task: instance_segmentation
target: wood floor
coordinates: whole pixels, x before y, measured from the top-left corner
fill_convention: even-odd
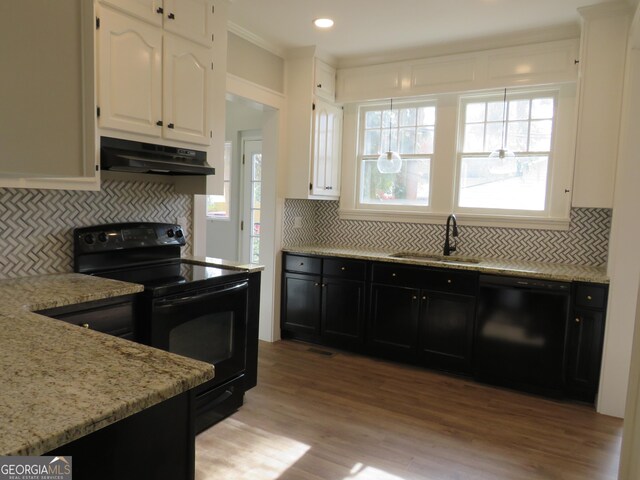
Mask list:
[[[407,366],[339,352],[323,355],[328,349],[282,340],[274,344],[260,343],[259,385],[247,393],[245,403],[239,412],[199,435],[196,444],[196,480],[203,480],[313,480],[322,479],[387,480],[430,479],[561,479],[592,480],[616,478],[622,428],[622,420],[597,414],[590,407],[544,399]]]

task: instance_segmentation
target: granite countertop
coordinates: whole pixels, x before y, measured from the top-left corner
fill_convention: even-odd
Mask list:
[[[0,404],[0,455],[39,455],[118,421],[194,387],[212,378],[214,373],[211,365],[36,314],[31,311],[138,293],[144,288],[140,285],[78,274],[57,274],[0,280],[0,301],[4,307],[0,316]]]
[[[256,272],[264,270],[264,266],[258,264],[237,262],[213,257],[189,256],[183,256],[181,260],[186,263],[190,263],[200,265],[217,267],[234,270],[239,270],[246,271],[250,273]]]
[[[488,258],[474,258],[479,263],[455,263],[455,255],[445,261],[434,259],[399,258],[390,256],[400,250],[390,251],[341,247],[305,246],[288,247],[281,249],[286,252],[310,255],[321,255],[415,265],[429,266],[470,271],[478,271],[482,273],[545,279],[559,281],[579,281],[605,284],[610,283],[606,273],[606,268],[566,264],[560,264],[515,260]],[[463,259],[472,257],[459,257]]]

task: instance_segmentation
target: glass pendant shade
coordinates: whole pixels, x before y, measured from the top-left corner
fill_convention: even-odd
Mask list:
[[[516,154],[511,150],[506,147],[507,109],[506,95],[507,93],[506,88],[504,89],[503,110],[502,139],[502,144],[501,148],[493,150],[490,154],[488,158],[511,159],[515,158]]]
[[[402,159],[398,152],[391,151],[391,138],[392,122],[393,104],[393,100],[390,98],[389,130],[389,151],[380,154],[377,160],[377,168],[380,173],[385,174],[389,174],[400,173],[402,166]]]
[[[493,151],[489,156],[489,158],[498,158],[502,159],[509,158],[515,158],[516,154],[511,150],[503,148],[501,148]]]
[[[399,154],[395,152],[390,151],[383,153],[378,157],[377,164],[378,171],[383,174],[396,173],[400,172],[402,165],[402,160]]]

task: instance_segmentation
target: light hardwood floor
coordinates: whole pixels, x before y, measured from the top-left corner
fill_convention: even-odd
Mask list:
[[[315,351],[329,349],[288,341],[272,344],[260,342],[259,385],[247,393],[244,406],[234,415],[199,435],[196,442],[196,480],[312,480],[322,479],[387,480],[430,479],[559,479],[592,480],[616,478],[622,428],[622,420],[596,414],[592,407],[540,398],[408,366],[340,352],[327,356]]]

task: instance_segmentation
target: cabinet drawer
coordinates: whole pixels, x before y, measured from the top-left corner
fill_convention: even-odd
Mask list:
[[[378,283],[394,285],[399,285],[418,288],[447,293],[453,293],[469,295],[475,295],[477,291],[478,277],[476,273],[461,272],[453,270],[426,268],[428,267],[417,267],[401,266],[393,264],[376,264],[373,268],[372,278],[374,283]]]
[[[426,288],[430,290],[448,293],[453,293],[469,295],[476,295],[478,286],[478,276],[474,273],[461,272],[450,270],[434,270],[429,273],[429,282]]]
[[[426,283],[426,277],[429,273],[429,270],[395,264],[374,264],[372,272],[372,282],[383,284],[419,287]]]
[[[134,330],[134,306],[132,301],[84,309],[79,305],[80,310],[63,312],[47,311],[37,312],[78,326],[118,336],[130,335]]]
[[[341,278],[357,280],[364,280],[365,276],[366,266],[365,262],[354,260],[335,258],[325,258],[323,265],[323,275],[340,277]]]
[[[285,270],[304,273],[321,274],[321,270],[322,260],[319,258],[287,254],[285,260]]]
[[[583,285],[576,285],[575,301],[576,305],[582,307],[601,308],[605,307],[606,294],[607,290],[605,286],[583,284]]]

